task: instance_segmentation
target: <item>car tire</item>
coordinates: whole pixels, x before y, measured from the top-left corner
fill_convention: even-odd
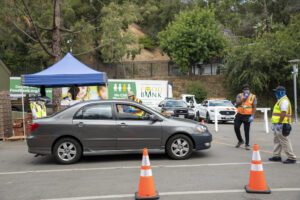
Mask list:
[[[179,134],[172,136],[168,141],[166,145],[166,152],[168,156],[172,159],[177,160],[182,160],[186,159],[190,157],[193,151],[193,143],[191,139],[187,136],[182,134]]]
[[[206,122],[208,123],[212,123],[212,119],[211,121],[210,116],[208,112],[207,111],[206,118]]]
[[[53,149],[53,153],[54,157],[58,163],[63,164],[71,164],[75,163],[80,160],[80,159],[82,155],[82,148],[80,144],[75,139],[71,138],[61,138],[63,139],[59,139],[55,144]]]

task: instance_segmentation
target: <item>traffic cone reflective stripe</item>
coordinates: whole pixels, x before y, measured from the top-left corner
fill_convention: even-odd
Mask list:
[[[261,162],[261,159],[259,151],[255,151],[254,149],[252,157],[252,163],[253,161],[257,161]]]
[[[249,182],[249,184],[245,186],[245,188],[246,192],[251,193],[264,193],[269,194],[272,192],[271,191],[267,185],[266,182],[264,174],[263,166],[261,162],[261,156],[260,158],[259,148],[257,144],[256,143],[253,147],[252,161],[251,166]]]
[[[159,199],[159,197],[158,193],[155,189],[154,182],[152,174],[152,170],[150,164],[150,160],[149,158],[147,149],[145,148],[143,152],[142,166],[141,167],[140,178],[139,183],[138,192],[135,193],[135,198],[136,200],[149,199],[149,200],[154,199]]]

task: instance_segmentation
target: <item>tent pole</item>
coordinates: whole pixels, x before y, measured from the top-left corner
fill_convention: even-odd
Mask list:
[[[108,100],[109,98],[108,93],[109,93],[108,89],[108,85],[107,81],[105,85],[106,87],[106,96]]]
[[[24,98],[23,85],[21,86],[22,90],[21,88],[22,94],[22,112],[23,124],[24,138],[25,140],[23,141],[26,141],[26,127],[25,120],[24,105]]]

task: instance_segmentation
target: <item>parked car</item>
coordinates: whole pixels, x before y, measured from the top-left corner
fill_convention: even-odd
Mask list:
[[[180,96],[183,101],[184,101],[194,110],[195,114],[195,120],[199,121],[199,107],[202,105],[198,103],[195,98],[195,95],[189,94],[181,94],[181,96]]]
[[[168,99],[165,100],[159,103],[158,107],[161,108],[161,113],[167,116],[170,116],[182,118],[193,119],[195,118],[195,114],[194,110],[190,107],[189,107],[187,103],[182,100]]]
[[[215,121],[215,110],[217,107],[217,120],[221,122],[233,121],[237,112],[236,108],[234,106],[231,101],[224,99],[212,99],[210,100],[204,100],[199,108],[199,112],[200,118],[205,119],[206,119],[207,122],[210,123],[213,121]]]
[[[83,155],[93,154],[97,154],[109,151],[133,151],[140,150],[144,148],[165,150],[166,154],[173,159],[185,159],[189,158],[194,150],[208,149],[211,145],[212,137],[206,126],[191,120],[176,118],[168,118],[162,115],[158,112],[150,108],[132,101],[122,100],[111,100],[99,101],[89,101],[76,104],[52,116],[40,119],[34,120],[31,126],[32,133],[27,138],[28,152],[39,155],[53,155],[59,163],[68,164],[77,162]]]

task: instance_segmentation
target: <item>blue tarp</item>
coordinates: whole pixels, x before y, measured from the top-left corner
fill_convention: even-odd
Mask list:
[[[33,86],[38,87],[42,86],[49,87],[62,87],[76,85],[89,86],[98,85],[102,85],[107,83],[107,76],[105,72],[99,72],[90,68],[82,63],[69,53],[67,53],[64,58],[63,58],[52,66],[40,72],[33,74],[22,75],[22,84],[26,86]]]

